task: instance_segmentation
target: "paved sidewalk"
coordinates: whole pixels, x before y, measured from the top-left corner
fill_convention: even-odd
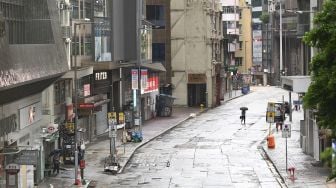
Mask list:
[[[326,187],[330,186],[336,188],[336,184],[331,184],[327,185],[326,181],[328,174],[328,169],[321,167],[316,167],[311,164],[317,161],[312,157],[304,153],[300,147],[300,120],[303,120],[303,111],[293,111],[292,117],[292,122],[293,123],[289,122],[289,117],[286,118],[285,124],[291,124],[291,138],[287,138],[288,163],[288,167],[295,167],[295,180],[293,181],[289,178],[289,174],[286,168],[286,139],[282,137],[282,131],[276,132],[274,126],[276,125],[272,124],[273,132],[275,139],[275,149],[268,149],[266,141],[263,145],[263,148],[266,153],[285,182],[288,187]]]
[[[120,138],[123,130],[118,130],[117,148],[118,154],[118,161],[121,166],[119,173],[121,173],[136,150],[140,147],[164,133],[166,132],[192,117],[191,114],[197,115],[201,113],[200,108],[180,107],[173,107],[173,115],[170,117],[158,117],[144,122],[142,129],[144,141],[137,143],[129,142],[125,144],[122,143]],[[90,179],[86,185],[82,186],[83,187],[93,186],[94,182],[107,177],[102,174],[107,174],[103,171],[104,165],[104,159],[110,154],[110,141],[106,133],[86,146],[85,154],[86,166],[84,175],[85,179]],[[77,187],[73,185],[74,181],[74,166],[68,167],[63,166],[63,168],[57,176],[47,178],[37,187],[50,187],[52,184],[54,188],[61,187]],[[242,96],[241,91],[237,90],[226,94],[222,103],[222,104],[237,97]]]

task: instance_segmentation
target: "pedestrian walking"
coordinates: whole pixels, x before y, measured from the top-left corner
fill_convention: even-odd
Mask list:
[[[241,120],[241,124],[244,124],[245,126],[246,116],[246,111],[249,109],[246,107],[241,107],[240,110],[241,110],[241,114],[240,118]]]
[[[53,165],[53,171],[54,175],[56,171],[56,174],[59,174],[60,165],[60,161],[61,151],[63,150],[59,149],[57,149],[53,150],[50,154],[49,157],[52,157]]]

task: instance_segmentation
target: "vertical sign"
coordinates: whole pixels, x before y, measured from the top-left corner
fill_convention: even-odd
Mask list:
[[[84,84],[84,97],[89,96],[90,96],[90,84]]]
[[[132,80],[132,89],[135,90],[139,88],[138,85],[138,69],[133,69],[131,70]]]
[[[119,124],[123,124],[125,121],[124,113],[123,112],[119,112]]]
[[[148,86],[147,87],[148,74],[148,70],[146,69],[141,69],[141,88],[142,90],[146,90]]]

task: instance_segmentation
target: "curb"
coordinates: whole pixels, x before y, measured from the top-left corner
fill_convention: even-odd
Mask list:
[[[288,186],[288,185],[283,176],[280,172],[278,168],[275,164],[272,159],[268,154],[265,148],[262,144],[263,143],[266,141],[267,143],[267,135],[259,145],[263,152],[266,156],[267,157],[269,162],[271,163],[273,167],[276,171],[282,181],[286,186],[287,188]],[[275,131],[275,127],[274,129],[273,127],[272,132]]]
[[[122,166],[121,167],[117,173],[118,174],[124,173],[123,172],[125,167],[129,162],[130,160],[133,156],[136,150],[137,150],[149,142],[166,133],[172,129],[176,127],[186,121],[192,118],[193,117],[189,116],[187,117],[174,125],[173,125],[165,130],[159,133],[155,136],[143,142],[134,148],[134,149],[131,153],[131,155],[127,157],[125,164]],[[244,95],[243,94],[238,96],[233,97],[227,100],[222,103],[221,104],[221,105],[225,104],[225,103],[237,98],[240,97],[244,96],[251,93],[253,91],[250,91],[250,92]],[[206,112],[212,108],[205,108],[203,111],[196,113],[196,116],[202,115],[201,114]],[[216,108],[215,106],[214,108]]]

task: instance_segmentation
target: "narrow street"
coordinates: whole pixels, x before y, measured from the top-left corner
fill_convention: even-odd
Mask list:
[[[263,157],[262,152],[258,149],[258,145],[263,141],[268,133],[268,127],[265,121],[265,113],[267,102],[270,100],[276,101],[281,100],[283,95],[286,97],[287,92],[277,88],[260,87],[255,89],[252,93],[228,102],[225,104],[209,111],[186,122],[167,133],[154,140],[138,150],[125,168],[124,173],[98,182],[100,186],[121,187],[281,187],[281,182],[278,176],[269,164]],[[246,126],[241,125],[239,119],[241,106],[248,106]]]

